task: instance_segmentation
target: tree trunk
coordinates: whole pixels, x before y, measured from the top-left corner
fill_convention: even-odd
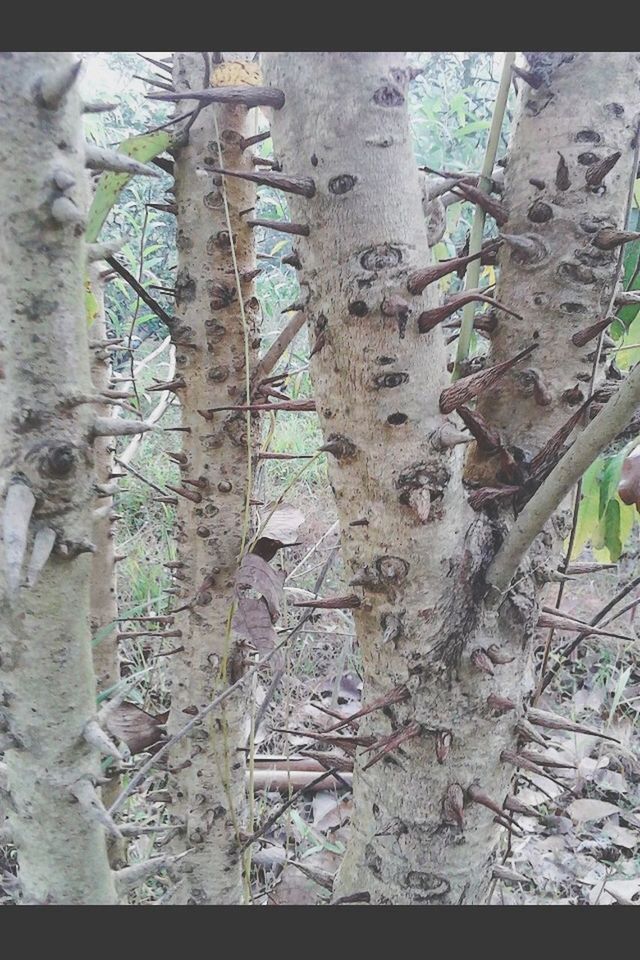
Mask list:
[[[373,903],[481,903],[486,897],[500,828],[493,819],[508,792],[514,768],[502,751],[515,751],[524,702],[532,683],[531,657],[540,586],[532,575],[544,546],[535,547],[497,614],[483,604],[486,573],[508,526],[506,516],[471,513],[462,485],[459,418],[440,414],[440,394],[447,383],[445,347],[440,327],[420,335],[417,319],[435,305],[428,294],[409,294],[408,278],[430,262],[406,107],[408,74],[403,55],[384,53],[266,54],[264,81],[284,91],[285,106],[272,114],[275,151],[286,175],[313,179],[315,191],[309,199],[291,197],[291,220],[308,224],[311,234],[298,242],[302,296],[320,344],[310,364],[324,438],[333,456],[330,474],[340,516],[345,564],[362,599],[354,615],[363,662],[366,704],[404,683],[409,699],[368,715],[359,730],[380,739],[379,749],[359,757],[354,775],[355,812],[351,838],[334,890],[336,897],[367,890]],[[519,326],[518,349],[538,342],[542,331],[528,323],[528,305]],[[592,106],[599,113],[597,130],[608,147],[605,119],[617,111]],[[599,271],[594,282],[604,300],[612,274]],[[397,735],[396,747],[371,765],[389,735]],[[613,217],[618,228],[624,221],[624,202],[619,193]],[[620,164],[626,178],[632,149],[629,135]],[[595,88],[582,72],[578,80],[582,93]],[[313,90],[314,110],[308,110],[308,90]],[[555,116],[568,116],[560,101]],[[539,126],[535,142],[547,142]],[[622,99],[620,89],[606,99]]]
[[[73,84],[77,73],[70,55],[55,53],[3,53],[0,77],[0,204],[3,214],[0,260],[0,330],[4,359],[1,446],[4,540],[0,639],[2,710],[10,806],[9,821],[18,856],[22,896],[27,903],[112,904],[117,899],[107,857],[103,823],[108,823],[93,786],[100,776],[100,752],[86,740],[88,725],[96,713],[96,690],[90,642],[89,609],[94,409],[87,401],[91,394],[83,279],[85,272],[84,220],[87,203],[79,96]]]
[[[533,74],[545,79],[536,90],[524,83],[507,161],[503,199],[510,213],[502,232],[507,238],[500,251],[498,285],[494,297],[524,318],[520,321],[495,310],[496,327],[491,337],[491,363],[511,358],[534,339],[536,351],[479,398],[478,411],[501,433],[506,446],[522,448],[531,458],[568,419],[588,396],[600,330],[591,327],[616,311],[611,309],[621,247],[605,232],[625,230],[625,211],[635,170],[636,138],[639,115],[637,102],[638,58],[634,53],[528,53]],[[474,448],[466,472],[471,481],[491,485],[504,479],[500,452]],[[603,355],[596,382],[605,375]]]
[[[180,319],[172,332],[180,390],[184,431],[180,463],[183,487],[179,495],[177,530],[179,568],[175,571],[184,653],[172,659],[172,705],[168,732],[174,733],[243,671],[242,654],[230,631],[237,561],[247,537],[247,508],[258,427],[248,412],[208,412],[213,408],[245,404],[248,376],[257,361],[256,316],[258,304],[254,294],[255,253],[252,232],[241,215],[256,204],[255,184],[222,176],[207,169],[218,166],[254,172],[249,153],[241,150],[240,139],[254,133],[254,122],[244,105],[206,105],[188,131],[188,142],[175,151],[178,265],[175,297]],[[244,756],[248,695],[240,692],[178,744],[170,760],[177,775],[174,811],[186,822],[186,843],[192,852],[180,863],[182,881],[176,891],[175,903],[234,904],[242,900],[242,868],[237,837],[245,816]],[[202,89],[205,66],[201,53],[176,54],[174,81],[177,90]]]
[[[115,447],[113,437],[100,437],[95,439],[94,448],[96,481],[102,489],[98,489],[94,507],[101,513],[93,519],[93,541],[96,548],[91,565],[91,629],[93,638],[106,634],[94,648],[93,653],[97,684],[99,693],[111,687],[119,681],[117,632],[116,620],[118,613],[115,554],[113,524],[109,515],[102,509],[113,505],[113,489],[115,481],[110,479],[114,466],[113,456]],[[91,271],[91,287],[98,306],[97,315],[90,329],[92,383],[97,393],[101,394],[110,389],[111,377],[110,354],[102,345],[106,339],[103,286],[99,278],[100,266],[95,264]],[[114,407],[105,401],[94,408],[99,416],[108,417],[114,415]],[[110,624],[114,624],[112,630],[107,632]]]
[[[93,650],[93,660],[98,693],[113,688],[120,679],[118,651],[118,608],[117,581],[114,538],[114,525],[111,517],[113,504],[113,490],[117,481],[109,478],[114,468],[115,441],[113,437],[97,437],[94,442],[95,478],[98,485],[95,496],[92,540],[96,549],[91,559],[90,602],[90,621]],[[104,303],[104,283],[99,276],[107,265],[103,262],[91,264],[90,275],[91,289],[97,304],[97,311],[89,332],[91,344],[91,377],[94,389],[100,395],[111,388],[111,369],[110,354],[105,347],[107,337]],[[112,768],[107,774],[109,781],[101,788],[102,800],[108,810],[122,787],[119,775]],[[108,844],[109,858],[113,869],[125,866],[125,842],[115,837],[110,837]],[[106,401],[93,407],[96,415],[107,418],[117,415],[117,409]]]

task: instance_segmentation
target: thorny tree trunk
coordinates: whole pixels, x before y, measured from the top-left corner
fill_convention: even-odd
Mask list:
[[[401,54],[324,54],[266,54],[264,81],[284,90],[285,104],[271,119],[275,150],[286,174],[314,179],[314,197],[290,200],[292,219],[310,225],[309,240],[300,239],[301,284],[309,322],[321,338],[312,365],[317,407],[325,439],[334,453],[331,476],[341,522],[344,560],[363,599],[354,619],[363,659],[366,703],[405,683],[409,701],[371,714],[359,731],[380,738],[395,732],[408,735],[401,747],[366,770],[371,753],[359,759],[354,777],[355,812],[351,840],[336,883],[335,896],[368,890],[372,903],[480,903],[486,898],[499,831],[484,794],[500,808],[511,785],[513,768],[501,760],[501,751],[516,749],[517,727],[532,680],[531,655],[539,588],[528,569],[497,615],[483,611],[484,574],[501,541],[506,522],[470,512],[461,483],[461,457],[454,432],[462,426],[454,413],[447,418],[439,412],[439,397],[447,382],[444,341],[440,329],[421,335],[415,321],[428,304],[424,295],[412,297],[407,290],[408,276],[429,262],[407,114],[407,70]],[[630,130],[619,138],[621,123],[616,111],[593,107],[599,114],[583,126],[598,132],[607,154],[610,139],[621,152],[619,177],[627,184],[632,150]],[[524,316],[517,341],[519,349],[541,339],[543,327],[529,327],[529,304],[518,303]],[[617,87],[609,98],[632,110],[632,87],[616,70]],[[572,117],[562,101],[570,82],[547,91],[558,117]],[[624,188],[607,212],[619,228],[624,218]],[[598,269],[593,282],[603,300],[612,273]],[[599,89],[582,71],[576,82],[581,92]],[[586,296],[575,280],[565,301],[577,302]],[[546,131],[538,126],[528,153],[547,140]],[[565,156],[575,180],[585,167]],[[515,324],[515,319],[498,313],[499,325]],[[558,319],[549,315],[543,329],[553,329]],[[308,110],[308,90],[314,90],[314,110]]]
[[[523,317],[522,321],[511,318],[500,319],[491,338],[491,363],[509,359],[534,340],[538,347],[526,362],[514,368],[496,387],[482,395],[477,408],[501,433],[505,443],[534,455],[588,396],[600,329],[593,326],[613,314],[611,307],[621,246],[611,232],[625,229],[624,219],[634,161],[639,111],[637,99],[640,70],[636,53],[529,53],[531,71],[542,82],[536,90],[524,83],[507,163],[503,198],[510,213],[503,232],[508,237],[500,253],[497,298]],[[491,485],[503,479],[500,452],[474,449],[467,472],[470,479]],[[605,359],[601,356],[600,379]]]
[[[114,622],[118,615],[114,534],[111,515],[116,482],[109,477],[113,473],[115,441],[110,437],[97,437],[94,444],[96,491],[95,507],[99,512],[94,516],[93,531],[93,542],[96,548],[91,565],[91,637],[102,636],[93,653],[98,692],[111,688],[119,680],[118,661],[117,626]],[[97,393],[101,394],[110,389],[111,379],[110,355],[106,343],[106,329],[104,309],[104,292],[98,264],[91,269],[91,287],[98,306],[96,318],[90,329],[92,383]],[[105,399],[104,403],[94,408],[100,416],[108,417],[113,415],[115,409]],[[114,624],[112,629],[107,633],[110,624]]]
[[[221,176],[206,169],[215,166],[254,171],[250,156],[240,148],[240,139],[254,133],[254,119],[243,105],[211,105],[202,110],[188,134],[188,143],[175,152],[178,265],[176,300],[180,318],[171,335],[176,346],[176,375],[185,385],[178,390],[182,406],[183,446],[178,456],[182,478],[177,525],[178,556],[176,608],[182,609],[181,622],[183,653],[172,659],[172,705],[169,733],[177,730],[242,672],[242,655],[230,631],[234,578],[242,545],[248,483],[248,457],[253,455],[247,436],[247,413],[207,411],[246,402],[246,359],[251,371],[257,358],[256,321],[257,300],[254,296],[255,253],[252,232],[239,213],[255,206],[256,186],[241,180],[225,180],[230,225],[226,216]],[[232,904],[242,900],[242,872],[237,835],[245,816],[244,753],[248,697],[241,693],[224,704],[224,713],[211,716],[176,746],[170,764],[177,773],[174,810],[186,823],[186,844],[192,851],[181,863],[181,877],[174,902]],[[202,89],[205,67],[201,53],[176,54],[175,89]],[[233,239],[247,328],[243,327],[229,234]],[[222,150],[217,150],[216,115]],[[257,426],[252,424],[252,446],[257,438]]]
[[[115,439],[111,437],[95,437],[94,448],[96,491],[92,536],[95,551],[91,560],[90,601],[90,622],[93,647],[93,660],[98,693],[113,688],[120,680],[118,655],[117,624],[118,610],[116,560],[114,537],[113,498],[117,481],[110,478],[114,468]],[[104,304],[104,282],[100,277],[107,265],[102,261],[91,265],[90,276],[91,289],[97,304],[97,313],[89,331],[91,356],[91,374],[93,386],[99,395],[111,390],[111,355],[108,349]],[[109,780],[102,788],[103,802],[108,809],[119,794],[120,778],[112,769],[108,772]],[[110,836],[108,845],[110,861],[113,867],[124,867],[124,841]],[[93,407],[96,415],[108,418],[116,415],[115,408],[106,401]]]
[[[112,903],[116,900],[102,825],[84,811],[100,811],[92,784],[100,775],[100,754],[82,735],[96,711],[96,691],[90,643],[89,594],[94,409],[80,399],[91,394],[83,281],[85,266],[83,223],[87,200],[79,98],[73,84],[77,72],[68,53],[3,53],[0,77],[0,206],[3,212],[0,263],[0,318],[5,380],[1,407],[2,479],[4,538],[0,641],[2,701],[10,797],[9,821],[18,856],[22,892],[25,902],[67,904]]]

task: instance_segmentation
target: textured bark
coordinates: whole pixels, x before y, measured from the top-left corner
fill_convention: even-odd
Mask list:
[[[106,633],[97,645],[93,645],[93,660],[98,694],[113,687],[120,679],[118,652],[118,624],[117,566],[115,558],[114,525],[110,515],[99,514],[93,518],[92,542],[96,548],[91,560],[90,599],[90,622],[92,641],[101,632]],[[102,347],[107,336],[104,305],[104,285],[99,276],[107,265],[98,261],[91,266],[90,273],[91,288],[98,307],[95,319],[89,330],[91,345],[91,378],[95,392],[99,394],[111,388],[111,370],[110,353]],[[93,448],[94,454],[96,483],[108,489],[116,482],[109,478],[114,468],[115,439],[111,437],[96,437]],[[114,869],[124,866],[125,844],[123,840],[112,836],[108,842],[109,860]],[[103,786],[101,792],[104,805],[109,808],[120,791],[120,778],[112,769],[109,773],[109,782]],[[113,504],[113,495],[106,495],[99,489],[93,503],[95,510]],[[95,414],[102,417],[115,417],[114,405],[106,403],[93,406]]]
[[[73,80],[71,55],[55,53],[5,53],[0,55],[0,203],[3,215],[0,239],[0,321],[4,374],[0,435],[5,534],[0,619],[2,717],[12,745],[5,754],[11,803],[8,820],[17,847],[22,896],[27,903],[114,904],[116,897],[108,862],[103,827],[86,815],[73,793],[100,776],[100,754],[83,739],[84,726],[96,714],[96,690],[90,643],[89,599],[91,516],[93,494],[92,405],[76,401],[91,392],[84,297],[85,247],[82,235],[87,202],[79,97],[72,84],[58,83],[60,77]],[[34,586],[33,559],[43,547],[46,557],[47,529],[55,532],[55,546]],[[19,517],[28,542],[14,551]]]
[[[470,513],[461,482],[459,446],[450,447],[455,414],[445,419],[439,412],[439,396],[447,381],[442,331],[418,334],[418,316],[433,304],[430,291],[413,297],[406,288],[411,275],[429,263],[425,225],[420,214],[420,187],[412,153],[406,103],[406,65],[401,54],[265,54],[264,80],[285,92],[285,106],[271,117],[275,150],[284,174],[316,181],[312,199],[289,198],[291,220],[310,224],[310,236],[296,243],[302,264],[300,278],[307,314],[323,344],[310,362],[317,407],[325,439],[334,453],[330,474],[341,522],[344,559],[364,602],[353,614],[364,667],[364,703],[369,703],[404,682],[411,698],[363,719],[359,732],[387,738],[393,732],[412,734],[400,747],[365,771],[371,753],[357,760],[354,776],[355,811],[351,839],[333,891],[337,897],[367,889],[374,903],[481,903],[486,897],[500,828],[484,801],[501,808],[515,770],[502,751],[515,751],[525,698],[532,685],[531,658],[539,587],[531,574],[546,548],[535,545],[498,613],[484,609],[485,574],[507,527],[505,520]],[[503,320],[522,332],[511,356],[533,341],[529,321]],[[596,275],[602,300],[611,274]],[[308,90],[314,90],[314,111],[308,111]],[[619,226],[623,211],[619,203],[614,221]],[[580,75],[582,96],[588,78]],[[512,423],[521,415],[510,409]]]
[[[113,523],[108,515],[94,518],[92,539],[96,549],[91,561],[90,618],[92,637],[115,621],[118,615],[116,572]],[[93,387],[98,395],[111,387],[111,373],[110,353],[101,346],[106,338],[106,331],[104,307],[104,289],[99,279],[100,265],[96,264],[91,271],[91,286],[98,305],[98,313],[90,329],[91,347],[91,371]],[[116,625],[94,648],[93,655],[98,693],[111,687],[119,680],[117,630]],[[94,443],[95,473],[96,482],[103,486],[112,486],[114,481],[109,479],[114,467],[113,456],[115,445],[114,439],[109,437],[97,437]],[[105,417],[114,416],[114,407],[106,402],[94,406],[95,415]],[[113,495],[106,496],[99,490],[93,505],[98,508],[113,504]]]
[[[496,310],[497,325],[491,336],[491,363],[501,362],[535,341],[539,346],[529,361],[521,364],[481,397],[477,409],[501,432],[506,446],[516,446],[532,457],[588,396],[597,337],[579,347],[571,339],[608,315],[613,294],[620,248],[605,250],[598,245],[598,231],[608,228],[624,229],[625,210],[636,157],[635,141],[639,116],[637,97],[639,67],[637,54],[615,52],[535,53],[533,63],[543,80],[536,90],[524,84],[508,155],[503,198],[510,215],[502,230],[510,239],[501,247],[496,299],[524,317],[520,322]],[[468,479],[491,485],[500,473],[500,455],[473,450],[467,470]],[[519,237],[531,241],[529,250],[516,242]],[[598,377],[605,376],[603,363]]]
[[[257,358],[256,320],[257,302],[253,294],[253,281],[241,280],[240,289],[246,312],[248,344],[243,329],[220,176],[207,169],[216,166],[252,171],[250,151],[241,152],[238,140],[255,132],[254,118],[242,104],[207,105],[188,132],[188,143],[175,152],[178,264],[176,299],[179,320],[171,334],[176,346],[177,375],[186,383],[179,393],[184,425],[182,477],[184,489],[198,501],[179,496],[177,531],[179,567],[176,572],[176,608],[185,608],[177,619],[185,651],[172,659],[172,705],[169,730],[174,733],[199,709],[203,708],[242,671],[241,653],[229,630],[234,578],[241,546],[248,478],[248,458],[247,413],[222,412],[204,415],[211,408],[246,403],[245,350],[252,370]],[[240,903],[242,896],[242,874],[237,831],[243,825],[245,808],[244,755],[237,749],[244,744],[248,694],[239,693],[181,742],[172,753],[171,764],[177,775],[174,812],[186,822],[186,844],[192,851],[180,864],[182,881],[176,890],[175,903]],[[239,277],[255,269],[253,232],[239,213],[255,206],[256,185],[231,177],[225,183]],[[177,54],[174,81],[177,90],[202,88],[204,64],[200,53]],[[219,153],[215,123],[216,116],[222,147]],[[255,418],[251,430],[253,440],[258,440]]]

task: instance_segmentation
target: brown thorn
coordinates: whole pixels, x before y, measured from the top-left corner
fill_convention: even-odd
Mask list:
[[[366,748],[364,752],[368,752],[375,749],[379,751],[362,769],[366,770],[381,760],[384,756],[397,748],[404,742],[420,734],[421,732],[421,725],[416,721],[412,721],[405,727],[400,730],[395,731],[386,737],[381,738],[371,746]]]
[[[268,130],[248,138],[242,138],[239,143],[240,149],[243,153],[249,147],[263,142],[271,137],[271,131]]]
[[[195,100],[204,106],[213,103],[227,103],[244,106],[248,109],[259,106],[267,106],[277,110],[281,109],[285,101],[285,94],[277,88],[273,87],[245,85],[235,85],[237,86],[215,87],[198,91],[191,90],[183,92],[153,93],[146,95],[148,99],[176,102],[184,100]]]
[[[640,232],[615,230],[614,228],[601,228],[595,235],[592,241],[594,245],[600,249],[608,251],[613,249],[626,243],[640,239]]]
[[[457,257],[429,266],[410,275],[407,282],[407,289],[414,295],[419,295],[430,284],[483,256],[487,251],[487,247],[471,255]],[[492,245],[497,246],[500,241],[493,241]]]
[[[600,186],[605,177],[613,168],[621,157],[621,152],[617,151],[589,166],[585,174],[585,180],[588,186],[592,188]]]
[[[309,237],[310,229],[307,225],[285,221],[260,219],[251,219],[246,221],[247,225],[251,227],[262,227],[289,234]]]
[[[499,714],[505,713],[516,709],[516,704],[511,700],[495,694],[490,694],[487,699],[487,706],[493,711]]]
[[[175,493],[196,504],[201,502],[203,498],[201,494],[187,489],[183,487],[175,487],[169,484],[166,484],[167,489],[171,490]]]
[[[508,220],[509,215],[507,207],[501,202],[494,199],[478,188],[467,183],[459,182],[452,192],[455,194],[461,193],[463,198],[481,207],[485,212],[493,217],[499,227],[503,226]]]
[[[276,189],[310,198],[314,196],[316,191],[315,183],[311,178],[291,177],[281,173],[273,172],[251,172],[235,171],[224,168],[210,167],[208,171],[226,176],[232,176],[247,180]]]
[[[471,663],[479,670],[493,676],[494,674],[493,665],[486,652],[483,648],[476,648],[471,652],[470,659]]]
[[[571,342],[578,347],[582,347],[596,337],[612,323],[616,318],[612,316],[608,316],[575,333],[571,338]]]
[[[440,411],[444,414],[450,413],[458,407],[492,386],[500,379],[516,364],[535,350],[539,344],[531,344],[511,359],[497,364],[481,372],[459,380],[443,390],[440,396]]]
[[[370,704],[349,717],[345,719],[341,719],[338,723],[327,728],[326,732],[333,732],[376,710],[399,703],[407,701],[410,697],[409,691],[403,683],[394,688],[387,694],[375,700]]]
[[[478,449],[484,453],[494,453],[503,445],[499,431],[490,425],[484,417],[479,412],[475,411],[464,405],[456,408],[456,412],[477,442]]]
[[[292,603],[294,607],[306,607],[314,609],[357,609],[362,605],[362,601],[360,597],[356,595],[348,595],[348,596],[311,600],[296,602]]]

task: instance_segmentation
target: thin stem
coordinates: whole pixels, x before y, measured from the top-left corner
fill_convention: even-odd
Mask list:
[[[483,165],[478,181],[478,189],[487,194],[490,192],[491,180],[511,82],[511,68],[515,59],[515,53],[510,52],[505,54]],[[463,311],[455,364],[452,379],[457,380],[462,374],[462,365],[468,359],[476,305],[472,302],[467,304]],[[476,204],[469,243],[469,255],[477,254],[481,250],[485,218],[485,211]],[[476,289],[479,285],[481,265],[479,258],[470,264],[466,274],[465,290]]]
[[[487,573],[487,582],[493,587],[495,599],[499,602],[518,566],[534,539],[570,490],[596,458],[628,423],[640,402],[640,365],[636,365],[603,410],[579,435],[568,452],[548,476],[525,507],[514,525],[509,532]]]

